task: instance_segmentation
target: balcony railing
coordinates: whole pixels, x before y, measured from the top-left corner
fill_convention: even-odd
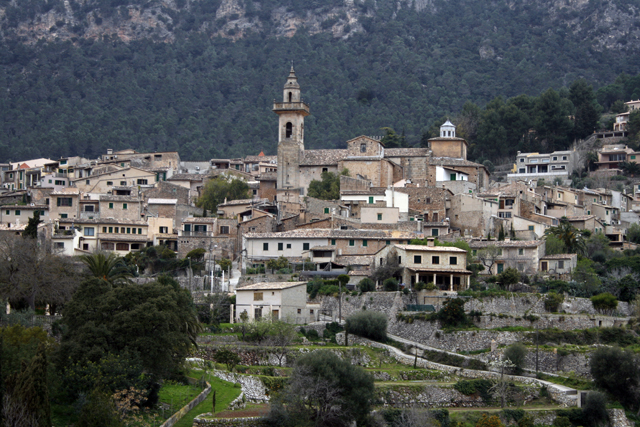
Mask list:
[[[181,235],[185,237],[209,237],[213,235],[212,231],[181,231]]]
[[[308,113],[310,112],[309,106],[303,102],[280,102],[282,103],[275,102],[274,105],[273,110],[276,111],[302,110]]]

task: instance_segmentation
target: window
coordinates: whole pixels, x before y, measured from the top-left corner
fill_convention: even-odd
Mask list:
[[[148,180],[146,179],[137,179],[137,184],[140,185],[146,185],[148,184]]]
[[[380,213],[378,213],[377,216],[377,220],[380,221],[382,220],[382,216],[384,216]]]
[[[138,234],[141,235],[142,233],[142,228],[138,228]]]
[[[85,227],[84,230],[84,235],[87,236],[94,236],[95,234],[95,229],[92,227]]]
[[[54,184],[58,186],[63,186],[65,185],[65,181],[61,180],[55,180],[55,183]]]
[[[310,244],[308,243],[303,243],[303,250],[309,250],[310,246]]]
[[[564,161],[568,160],[567,159],[567,156],[563,156],[562,159]]]
[[[504,264],[500,263],[498,264],[497,265],[497,273],[499,274],[503,272],[504,268]]]
[[[327,214],[329,214],[329,208],[327,207],[324,208],[324,213]]]
[[[132,228],[132,234],[136,234],[136,228]]]
[[[558,261],[558,269],[564,269],[564,261]]]
[[[254,301],[263,301],[263,292],[254,292]]]
[[[349,246],[355,246],[355,240],[351,239],[350,241],[349,239]]]
[[[64,242],[56,242],[55,245],[56,249],[64,249]]]
[[[127,210],[128,206],[127,203],[123,203],[122,209],[125,210]]]
[[[287,249],[291,249],[292,247],[292,246],[289,242],[286,246]]]
[[[420,264],[422,263],[422,259],[421,255],[414,255],[414,264]]]
[[[472,250],[472,255],[475,256],[477,255],[477,250],[475,249]]]
[[[127,234],[131,234],[131,228],[129,227],[127,227],[126,232]],[[164,228],[168,228],[166,227],[160,227],[160,231],[162,234],[162,229]]]
[[[524,255],[524,250],[523,248],[519,248],[518,251],[518,255]]]
[[[10,215],[10,210],[6,210],[6,215]]]
[[[64,219],[68,218],[68,214],[64,213],[62,214],[60,214],[60,218]],[[19,212],[18,210],[17,212]]]
[[[534,231],[534,227],[533,225],[529,225],[528,228],[529,231]]]
[[[450,265],[457,265],[457,257],[455,256],[451,256],[450,259]]]
[[[626,154],[615,154],[607,156],[609,157],[609,161],[625,161],[626,159]]]
[[[365,239],[362,240],[362,245],[363,247],[367,247],[368,245],[368,241]]]
[[[104,242],[102,242],[101,247],[104,250],[114,250],[115,246],[114,243]]]
[[[386,240],[385,244],[388,245],[392,244],[391,243],[391,241],[390,240]]]
[[[450,176],[450,181],[456,181],[456,175],[455,173],[451,173]]]
[[[369,198],[369,204],[373,204],[374,202],[374,198],[375,197],[371,196]]]
[[[108,204],[109,209],[113,209],[114,204],[111,202]]]
[[[102,227],[102,231],[103,233],[107,233],[107,227]]]
[[[279,244],[278,242],[278,251],[283,251],[284,247],[284,244],[280,242]]]
[[[432,264],[437,265],[438,265],[440,260],[439,257],[440,256],[432,256]]]
[[[502,248],[499,248],[498,251],[498,255],[501,256],[503,255],[503,251]]]
[[[84,210],[86,212],[94,212],[94,205],[85,205]]]
[[[107,185],[112,186],[113,184],[113,182],[111,181],[107,181]]]
[[[635,155],[631,155],[630,158],[630,159],[635,160],[636,158],[636,156]]]
[[[291,122],[287,122],[285,126],[285,138],[291,138],[293,130],[293,126]]]
[[[365,153],[366,152],[367,144],[365,143],[361,143],[360,147],[360,151],[361,153]]]
[[[220,234],[229,234],[229,226],[220,226]]]
[[[120,186],[126,186],[126,181],[120,181]]]
[[[512,217],[512,213],[510,212],[499,212],[499,217],[502,218],[510,218]]]
[[[336,245],[336,240],[335,239],[331,239],[331,245]]]
[[[57,197],[57,206],[66,206],[71,207],[72,205],[72,198]]]
[[[263,243],[263,251],[268,251],[269,249],[269,243],[265,243],[267,242]]]
[[[432,215],[432,222],[438,222],[438,213],[436,212],[435,211]]]
[[[606,215],[609,215],[609,211],[607,209],[606,211]]]
[[[526,159],[522,158],[518,161],[523,162],[524,162],[524,160]]]
[[[557,155],[556,157],[555,155],[553,158],[553,161],[557,161],[558,159]]]
[[[398,264],[402,264],[402,257],[400,256],[398,256]]]
[[[301,309],[297,309],[297,314],[301,314]]]
[[[161,227],[163,226],[159,227],[159,232],[162,234],[168,234],[168,227]],[[129,232],[131,231],[128,229],[126,229],[130,231],[127,232]]]
[[[127,243],[117,243],[116,246],[116,250],[123,251],[128,251],[129,249],[129,244]]]
[[[50,178],[48,181],[49,185],[50,184],[53,182]]]
[[[328,172],[328,168],[322,168],[322,172],[325,173],[323,172]]]
[[[113,233],[113,227],[108,227],[108,233]]]
[[[591,211],[589,209],[587,212],[588,215],[591,215]]]
[[[439,229],[435,228],[432,229],[432,234],[430,234],[434,237],[437,237],[439,234]]]

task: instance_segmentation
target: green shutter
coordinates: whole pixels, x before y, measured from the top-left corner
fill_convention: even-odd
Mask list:
[[[61,199],[59,196],[57,199],[57,206],[61,206]]]
[[[371,196],[369,198],[369,204],[373,204],[374,202],[374,198],[375,197]]]
[[[363,247],[367,247],[368,245],[368,241],[364,239],[363,238],[362,245]]]

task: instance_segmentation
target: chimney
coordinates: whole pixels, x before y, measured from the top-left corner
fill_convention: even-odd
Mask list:
[[[108,150],[107,148],[107,155],[109,155],[113,154],[113,149],[109,148]]]
[[[427,246],[430,247],[434,247],[435,245],[435,238],[431,237],[428,237],[427,240]]]

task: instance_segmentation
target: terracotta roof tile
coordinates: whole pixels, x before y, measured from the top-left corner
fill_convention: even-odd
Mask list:
[[[348,156],[348,150],[344,149],[323,149],[321,150],[305,150],[303,153],[303,157],[300,166],[326,165],[337,165],[340,160],[342,160]]]

